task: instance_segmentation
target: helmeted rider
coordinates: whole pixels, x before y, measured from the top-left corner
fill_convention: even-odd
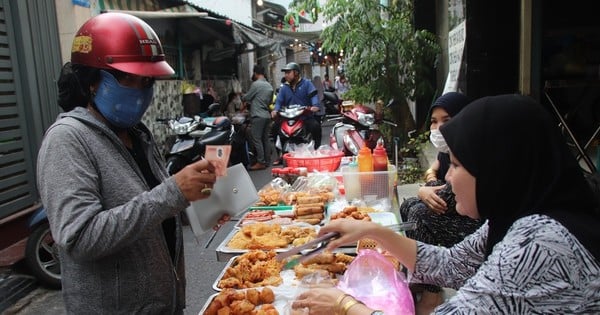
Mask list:
[[[304,120],[304,125],[307,131],[311,134],[314,141],[314,148],[317,149],[321,143],[321,126],[314,115],[320,111],[322,106],[319,101],[317,90],[311,81],[301,77],[300,66],[294,62],[290,62],[285,67],[280,70],[285,73],[284,76],[286,83],[281,86],[275,103],[275,107],[271,114],[274,119],[281,108],[296,104],[302,105],[309,108],[310,112],[304,114],[300,119]]]

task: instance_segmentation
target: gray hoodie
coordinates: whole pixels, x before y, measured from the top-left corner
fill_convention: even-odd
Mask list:
[[[183,246],[180,211],[189,205],[172,177],[168,177],[164,168],[164,162],[154,143],[149,131],[142,123],[133,129],[140,135],[153,174],[162,183],[150,190],[138,165],[116,134],[84,108],[80,107],[61,115],[47,131],[38,155],[37,181],[42,203],[46,207],[53,236],[58,246],[61,264],[63,295],[67,312],[77,314],[164,314],[181,313],[185,305],[185,280]],[[171,258],[161,223],[165,220],[176,217],[175,258]]]

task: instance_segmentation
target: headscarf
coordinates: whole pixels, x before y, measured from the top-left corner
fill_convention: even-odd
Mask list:
[[[446,110],[450,117],[453,117],[459,113],[466,105],[470,103],[470,99],[465,95],[458,92],[449,92],[442,95],[434,101],[429,110],[428,115],[430,117],[432,113],[434,108],[440,107]]]
[[[489,229],[486,256],[490,254],[494,245],[502,240],[510,227],[517,219],[534,214],[543,214],[555,219],[568,229],[598,261],[600,256],[600,219],[595,212],[598,205],[591,189],[588,185],[574,155],[569,149],[556,123],[549,112],[531,98],[515,94],[487,97],[474,101],[456,116],[442,126],[440,130],[452,153],[466,170],[476,178],[476,202],[481,219],[488,219]]]
[[[428,115],[430,118],[434,108],[439,107],[443,108],[447,112],[450,117],[454,117],[456,115],[465,107],[470,103],[470,99],[465,95],[458,92],[449,92],[442,95],[434,101],[429,110]],[[440,180],[444,180],[445,175],[449,168],[450,162],[449,153],[439,152],[437,156],[437,159],[440,163],[438,171],[436,173],[436,177]]]

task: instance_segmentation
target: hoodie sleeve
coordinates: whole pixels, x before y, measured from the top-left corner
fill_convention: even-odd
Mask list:
[[[102,152],[101,146],[90,146],[82,134],[93,131],[86,130],[82,131],[71,125],[58,123],[52,126],[47,132],[38,154],[37,181],[42,202],[46,208],[54,240],[71,255],[76,259],[91,260],[109,255],[133,243],[145,235],[145,231],[158,228],[162,221],[177,214],[189,204],[171,177],[149,191],[144,191],[131,198],[136,190],[125,185],[116,185],[112,188],[99,184],[110,174],[117,174],[115,181],[124,176],[117,162],[109,161],[108,165],[115,165],[114,170],[103,169],[96,158],[111,159]],[[112,206],[119,197],[127,201],[117,206]],[[107,200],[107,195],[112,196],[111,200]]]

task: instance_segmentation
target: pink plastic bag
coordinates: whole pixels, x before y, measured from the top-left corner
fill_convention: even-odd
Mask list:
[[[398,272],[390,261],[383,255],[375,250],[366,249],[359,251],[357,256],[348,267],[337,287],[348,294],[363,302],[372,309],[381,310],[386,314],[415,314],[413,298],[404,275]]]

